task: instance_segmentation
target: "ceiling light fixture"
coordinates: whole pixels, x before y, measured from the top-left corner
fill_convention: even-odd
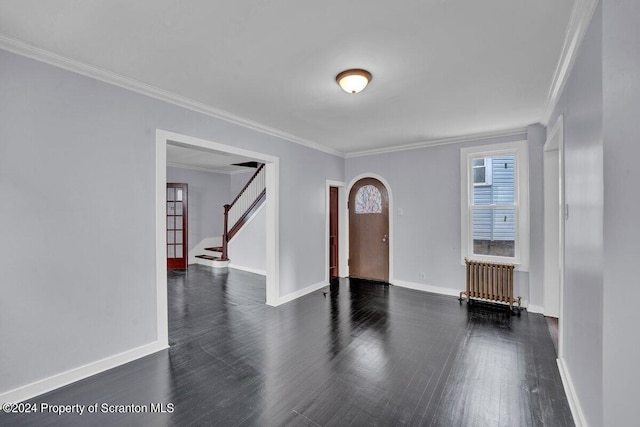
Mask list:
[[[363,90],[368,84],[372,77],[368,71],[361,69],[350,69],[339,73],[336,77],[336,81],[343,90],[348,93],[355,94]]]

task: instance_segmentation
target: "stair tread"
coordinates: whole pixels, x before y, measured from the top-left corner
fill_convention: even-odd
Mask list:
[[[205,259],[213,261],[220,260],[220,257],[217,257],[209,255],[197,255],[194,257],[198,258]]]
[[[216,247],[208,247],[204,248],[204,250],[218,252],[222,252],[223,248],[219,246],[214,246]]]

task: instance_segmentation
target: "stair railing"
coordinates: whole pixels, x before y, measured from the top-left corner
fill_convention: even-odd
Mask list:
[[[231,203],[224,206],[224,232],[222,238],[222,253],[221,260],[225,261],[228,260],[228,242],[248,220],[250,215],[255,211],[266,195],[266,170],[263,163],[257,170],[245,186]]]

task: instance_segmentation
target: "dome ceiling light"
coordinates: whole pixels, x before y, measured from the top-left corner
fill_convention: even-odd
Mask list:
[[[372,77],[368,71],[361,69],[350,69],[339,73],[336,77],[336,81],[343,90],[348,93],[355,94],[361,92],[369,83]]]

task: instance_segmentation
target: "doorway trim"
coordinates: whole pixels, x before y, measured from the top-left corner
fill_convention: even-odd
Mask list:
[[[558,329],[558,359],[562,359],[563,355],[564,344],[563,301],[564,275],[564,251],[565,247],[564,232],[565,211],[564,182],[564,122],[563,115],[560,115],[549,134],[543,148],[543,153],[558,150],[558,170],[553,172],[558,174],[558,182],[555,183],[559,186],[558,217],[558,248],[559,280],[559,306]],[[545,252],[549,249],[545,241],[544,246]],[[548,173],[546,167],[543,167],[544,174]],[[545,206],[545,217],[546,215],[547,206]],[[543,292],[547,290],[544,286]]]
[[[329,274],[329,265],[330,261],[329,256],[330,244],[329,240],[330,228],[330,187],[338,187],[338,263],[339,277],[348,277],[343,273],[347,272],[347,268],[346,261],[347,257],[343,256],[348,243],[348,234],[344,233],[346,229],[343,217],[347,207],[346,203],[347,199],[345,193],[345,183],[340,181],[326,180],[325,203],[326,220],[325,223],[325,282],[329,283],[330,279]]]
[[[279,289],[279,158],[261,153],[219,143],[173,132],[156,129],[156,171],[155,175],[156,187],[156,260],[157,336],[160,343],[168,346],[168,319],[166,245],[165,219],[166,213],[166,170],[167,166],[166,149],[168,142],[175,143],[189,147],[223,152],[253,158],[266,164],[266,293],[266,305],[278,306],[280,294]]]
[[[378,180],[386,187],[389,198],[389,283],[394,285],[394,271],[393,267],[394,253],[394,217],[393,196],[391,187],[386,179],[379,175],[374,173],[363,173],[353,178],[347,187],[345,193],[347,198],[356,182],[364,178],[373,178]],[[346,272],[345,277],[349,276],[349,269],[347,261],[349,252],[349,212],[345,198],[344,201],[345,207],[341,221],[345,224],[344,249],[340,251],[340,270]]]

